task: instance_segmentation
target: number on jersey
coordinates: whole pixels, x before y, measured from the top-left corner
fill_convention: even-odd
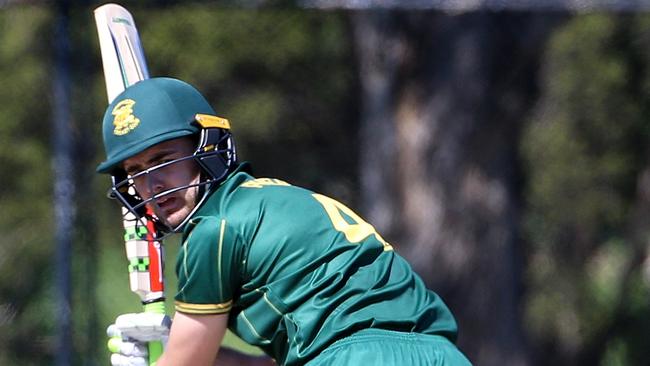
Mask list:
[[[377,240],[383,244],[385,251],[393,250],[392,246],[383,239],[379,233],[377,233],[374,227],[365,221],[350,209],[341,203],[331,198],[318,194],[311,195],[323,206],[333,225],[336,230],[343,233],[348,241],[352,243],[358,243],[373,234]],[[344,213],[349,218],[355,223],[349,223],[343,216]]]

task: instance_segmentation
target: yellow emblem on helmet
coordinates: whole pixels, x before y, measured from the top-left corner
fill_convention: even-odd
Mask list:
[[[136,102],[131,99],[126,99],[119,102],[114,108],[111,114],[115,116],[113,123],[114,127],[114,135],[121,136],[127,134],[138,126],[141,121],[133,115],[133,106]]]

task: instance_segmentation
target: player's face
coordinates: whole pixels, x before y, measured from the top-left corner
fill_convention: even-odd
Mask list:
[[[159,193],[172,189],[198,183],[200,178],[200,170],[193,158],[183,161],[177,162],[158,169],[153,169],[149,173],[140,175],[134,179],[136,190],[143,199],[147,200]],[[163,142],[153,146],[138,154],[124,161],[123,167],[129,176],[133,176],[143,171],[164,163],[192,155],[195,148],[194,143],[190,137],[184,137]],[[198,188],[192,187],[160,196],[147,204],[148,208],[152,209],[160,219],[164,220],[170,227],[176,227],[187,217],[196,204]]]

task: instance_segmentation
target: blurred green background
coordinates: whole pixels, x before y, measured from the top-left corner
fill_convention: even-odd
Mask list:
[[[650,15],[642,11],[530,11],[482,10],[446,13],[437,10],[389,9],[308,9],[291,2],[124,2],[137,21],[152,76],[172,76],[188,81],[204,93],[220,115],[230,119],[241,158],[252,162],[256,175],[275,177],[333,196],[365,216],[447,302],[460,323],[459,347],[478,365],[647,365],[650,353],[645,337],[650,333],[648,239],[650,212]],[[71,365],[107,365],[104,330],[120,313],[140,311],[138,298],[129,291],[118,204],[104,198],[110,179],[93,173],[103,155],[99,125],[107,103],[92,10],[97,2],[0,2],[0,365],[45,365],[59,363],[61,331],[56,320],[66,313],[71,315]],[[62,219],[72,226],[67,253],[58,253],[55,183],[62,153],[72,164],[66,188],[72,205]],[[66,150],[56,146],[57,85],[69,85]],[[71,273],[70,308],[60,308],[60,265],[67,254]],[[176,238],[167,243],[168,298],[173,298]],[[229,335],[228,344],[256,353]],[[67,75],[70,84],[61,84],[60,75]]]

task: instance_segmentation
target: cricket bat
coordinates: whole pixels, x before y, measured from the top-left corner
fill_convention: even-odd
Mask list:
[[[131,14],[124,8],[115,4],[107,4],[94,9],[94,14],[96,22],[109,104],[124,90],[129,86],[139,81],[149,78],[149,74],[143,49],[135,23]],[[122,212],[124,218],[123,223],[125,231],[125,245],[127,258],[129,262],[128,266],[130,287],[140,298],[144,307],[144,312],[165,314],[164,301],[164,286],[163,271],[164,259],[162,243],[156,239],[155,229],[152,221],[144,219],[139,219],[123,207]],[[153,365],[162,353],[162,344],[158,342],[149,342],[149,364]]]

